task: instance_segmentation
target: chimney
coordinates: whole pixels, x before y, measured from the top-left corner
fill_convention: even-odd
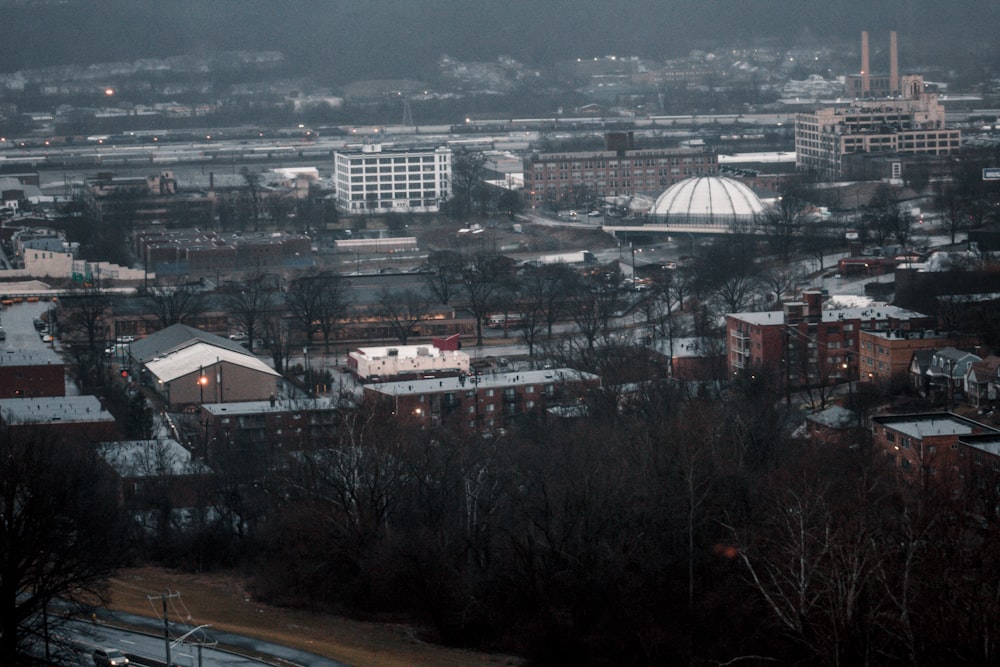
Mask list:
[[[890,95],[897,95],[900,93],[899,82],[898,59],[898,54],[897,31],[890,31],[890,61],[889,92]]]
[[[862,31],[861,52],[861,93],[863,98],[868,97],[870,93],[870,73],[869,50],[868,31]]]

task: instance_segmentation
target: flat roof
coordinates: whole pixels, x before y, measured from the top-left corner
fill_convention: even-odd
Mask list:
[[[1000,456],[1000,433],[987,433],[967,436],[959,439],[960,442],[968,446],[996,456]]]
[[[891,318],[902,319],[927,317],[920,313],[892,305],[880,304],[863,307],[824,309],[820,311],[822,323],[834,323],[841,320],[851,321],[880,320]],[[771,324],[786,324],[785,311],[765,311],[763,312],[751,312],[731,313],[727,316],[752,324],[764,325]]]
[[[359,347],[354,351],[370,359],[377,359],[389,357],[389,350],[396,350],[395,357],[402,358],[412,358],[434,356],[454,356],[461,355],[468,356],[467,352],[442,350],[430,344],[423,344],[421,345],[400,345],[378,346]],[[424,354],[420,354],[419,350],[424,350]]]
[[[483,373],[475,375],[368,384],[364,389],[395,396],[414,395],[458,391],[490,389],[579,381],[598,381],[599,377],[593,374],[569,368],[561,368],[547,370],[517,371],[498,373]]]
[[[340,405],[336,400],[328,398],[310,399],[295,399],[277,400],[272,404],[269,400],[259,401],[250,401],[223,403],[210,403],[202,404],[201,409],[214,416],[237,415],[302,412],[315,411],[325,411],[333,409]]]
[[[64,365],[62,358],[53,350],[48,347],[37,348],[35,347],[27,347],[23,348],[8,348],[0,352],[0,367],[5,366],[13,366],[20,367],[27,366]]]
[[[971,435],[976,430],[983,430],[1000,434],[996,429],[951,413],[925,413],[927,414],[873,417],[872,421],[891,428],[905,435],[918,439],[931,436],[952,435]]]
[[[6,422],[13,424],[42,423],[50,424],[67,423],[115,422],[114,417],[102,407],[98,399],[91,395],[78,396],[46,397],[0,399],[0,414]]]

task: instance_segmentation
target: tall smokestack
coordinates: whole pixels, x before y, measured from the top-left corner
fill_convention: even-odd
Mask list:
[[[890,95],[898,95],[900,92],[899,84],[897,31],[890,31],[890,60],[889,91]]]
[[[862,31],[861,52],[861,89],[862,97],[868,97],[870,93],[870,73],[869,50],[868,31]]]

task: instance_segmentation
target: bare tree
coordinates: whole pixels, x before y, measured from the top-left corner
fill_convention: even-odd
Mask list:
[[[258,270],[252,274],[241,284],[235,284],[224,293],[223,300],[226,307],[232,315],[240,329],[246,334],[248,348],[252,351],[259,332],[259,327],[264,311],[270,307],[271,292],[267,275],[262,273]]]
[[[803,202],[791,193],[785,193],[774,206],[767,209],[761,216],[760,221],[772,250],[783,262],[787,262],[793,245],[804,225]]]
[[[452,187],[453,199],[451,204],[453,213],[456,217],[463,217],[486,203],[484,180],[486,172],[486,155],[481,152],[462,151],[454,155],[452,170]]]
[[[499,255],[481,253],[473,257],[463,268],[461,274],[461,283],[468,306],[476,320],[476,344],[480,347],[483,343],[483,335],[482,331],[483,321],[487,315],[496,305],[497,297],[502,293],[511,277],[511,261]]]
[[[167,285],[161,286],[156,285],[146,288],[145,299],[151,310],[159,330],[175,324],[191,324],[192,320],[204,313],[205,301],[203,293],[195,288],[185,285]]]
[[[105,599],[104,583],[114,572],[125,554],[125,534],[114,487],[92,447],[66,445],[29,436],[22,432],[0,431],[0,663],[15,666],[20,649],[28,639],[43,640],[45,609],[55,600],[93,604]]]
[[[89,286],[76,290],[64,301],[64,307],[69,311],[65,319],[71,329],[82,330],[87,342],[87,349],[92,352],[96,350],[98,337],[104,330],[104,323],[110,304],[110,300],[106,292],[97,282]]]
[[[442,304],[448,305],[459,290],[464,262],[460,254],[451,250],[432,251],[428,256],[429,271],[422,275],[427,288],[439,299]]]
[[[247,217],[253,222],[253,231],[259,231],[262,208],[262,188],[260,180],[260,174],[244,167],[240,171],[245,183],[245,189],[241,202],[245,205]]]
[[[406,345],[409,337],[417,325],[431,317],[432,300],[423,293],[408,289],[402,292],[393,291],[384,286],[378,294],[377,311],[378,316],[388,324],[402,345]]]

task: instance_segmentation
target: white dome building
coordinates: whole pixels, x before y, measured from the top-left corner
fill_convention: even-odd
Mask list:
[[[736,222],[750,222],[758,218],[766,209],[758,196],[747,186],[730,178],[713,176],[709,177],[694,177],[679,182],[670,187],[658,197],[649,212],[651,217],[668,224],[708,224],[725,225]]]

